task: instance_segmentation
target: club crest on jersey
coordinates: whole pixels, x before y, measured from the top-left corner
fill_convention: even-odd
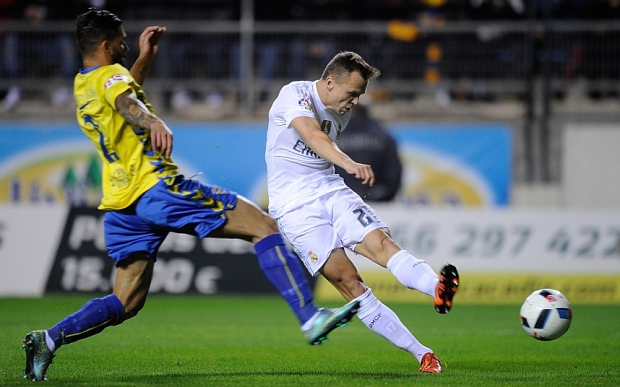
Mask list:
[[[116,83],[121,82],[129,83],[129,79],[127,76],[118,74],[112,76],[105,82],[104,86],[106,90]]]
[[[309,252],[309,255],[310,259],[313,263],[317,263],[318,261],[318,257],[315,253],[311,252]]]
[[[311,111],[311,104],[309,100],[305,98],[301,98],[298,102],[299,106],[303,107],[306,110]]]

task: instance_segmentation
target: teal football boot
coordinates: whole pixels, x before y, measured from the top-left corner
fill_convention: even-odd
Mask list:
[[[45,377],[47,370],[52,361],[54,355],[47,346],[45,339],[45,331],[41,330],[29,332],[22,341],[23,345],[23,349],[26,353],[26,366],[24,370],[24,378],[34,381],[43,381],[47,380]]]
[[[320,308],[311,328],[302,332],[310,345],[318,345],[327,341],[327,334],[338,327],[345,326],[357,312],[359,305],[359,301],[354,300],[339,308]]]

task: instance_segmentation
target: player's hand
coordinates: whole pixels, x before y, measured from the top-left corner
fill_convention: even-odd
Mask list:
[[[173,146],[173,137],[172,132],[163,121],[157,120],[151,124],[151,141],[153,149],[159,152],[166,158],[170,158],[172,152]]]
[[[344,168],[346,172],[353,175],[357,178],[362,180],[362,184],[368,184],[369,186],[373,186],[375,181],[375,176],[373,171],[370,165],[352,162]]]
[[[142,32],[139,38],[139,49],[140,51],[139,56],[148,59],[152,59],[156,54],[158,50],[158,43],[160,39],[166,30],[166,27],[154,26],[149,26]]]

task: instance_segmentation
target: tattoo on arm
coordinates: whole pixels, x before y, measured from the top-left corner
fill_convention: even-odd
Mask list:
[[[116,97],[115,103],[118,111],[126,120],[131,125],[149,129],[152,122],[156,121],[156,117],[143,107],[144,106],[130,90]]]

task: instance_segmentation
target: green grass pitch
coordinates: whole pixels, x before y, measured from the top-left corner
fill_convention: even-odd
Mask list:
[[[439,375],[420,374],[416,359],[372,333],[355,317],[348,326],[331,332],[328,343],[318,346],[307,345],[299,331],[297,322],[285,303],[277,297],[229,296],[163,296],[151,295],[141,314],[119,326],[108,328],[102,334],[60,348],[47,374],[48,386],[393,386],[620,386],[620,305],[573,305],[574,316],[571,328],[563,337],[551,342],[539,342],[528,336],[519,324],[519,305],[458,305],[458,299],[449,315],[437,315],[430,304],[388,304],[421,342],[435,350],[444,365],[444,373]],[[23,379],[24,356],[20,341],[29,330],[47,328],[79,308],[90,296],[67,296],[48,296],[38,299],[0,298],[0,386],[20,386],[33,383]]]

